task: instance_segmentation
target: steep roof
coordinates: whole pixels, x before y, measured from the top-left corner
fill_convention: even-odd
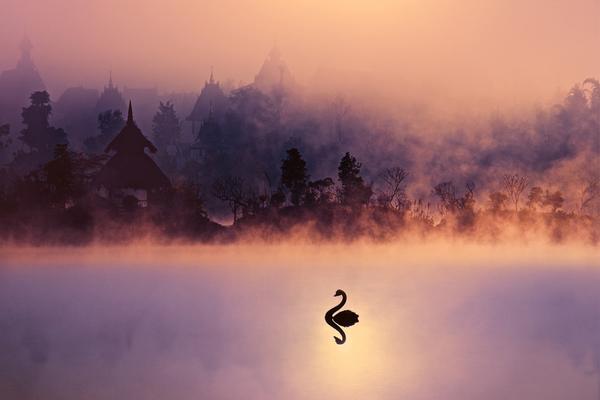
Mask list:
[[[127,153],[144,153],[145,148],[148,148],[153,154],[157,151],[156,147],[146,138],[134,122],[132,114],[132,107],[131,102],[129,103],[128,118],[126,124],[120,132],[108,145],[105,150],[105,152],[109,152],[113,151]]]
[[[287,88],[292,88],[296,85],[293,77],[286,63],[283,59],[280,52],[276,46],[273,47],[258,73],[255,77],[254,84],[259,90],[267,92],[278,86],[281,86]]]
[[[211,70],[209,81],[205,82],[205,85],[197,99],[193,109],[189,116],[187,118],[188,121],[203,121],[208,117],[210,112],[219,115],[224,112],[227,105],[227,99],[219,83],[214,80],[214,76]]]
[[[166,188],[171,186],[169,179],[160,169],[148,155],[144,153],[132,154],[116,153],[104,166],[97,176],[95,181],[97,185],[102,185],[108,188],[128,188],[152,190],[153,189]]]
[[[96,185],[102,185],[108,188],[128,188],[152,190],[171,186],[168,178],[145,152],[146,147],[152,152],[157,152],[156,147],[144,136],[133,120],[131,103],[130,101],[127,123],[121,131],[106,148],[106,152],[115,151],[116,153],[103,167],[96,177],[95,181]]]

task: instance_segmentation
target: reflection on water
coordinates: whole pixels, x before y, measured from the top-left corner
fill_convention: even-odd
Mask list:
[[[0,398],[43,399],[165,399],[348,399],[352,398],[409,399],[597,399],[599,378],[596,360],[600,359],[600,267],[595,249],[468,249],[453,254],[445,247],[416,249],[369,246],[349,247],[267,247],[171,248],[5,251],[0,280]],[[332,294],[341,287],[350,294],[347,307],[360,313],[360,323],[346,329],[348,341],[340,347],[333,342],[334,331],[323,319],[324,313],[339,301]]]

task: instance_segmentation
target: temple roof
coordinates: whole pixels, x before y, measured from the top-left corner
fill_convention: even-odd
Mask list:
[[[149,190],[163,188],[169,188],[171,184],[168,178],[148,155],[144,153],[132,154],[116,153],[104,166],[96,177],[95,182],[97,186],[101,185],[111,189],[119,189],[128,188]]]
[[[145,152],[146,147],[152,152],[157,152],[156,147],[144,136],[133,120],[132,107],[130,101],[127,122],[125,126],[107,147],[106,152],[115,151],[116,153],[104,166],[95,179],[95,183],[110,188],[125,188],[144,189],[148,190],[172,186],[168,178]]]
[[[227,99],[219,83],[214,80],[215,79],[212,70],[209,80],[205,82],[205,85],[197,99],[197,100],[191,113],[187,118],[188,121],[204,121],[209,116],[210,112],[219,116],[224,112],[227,105]]]
[[[117,86],[113,84],[112,76],[112,72],[110,72],[108,86],[105,86],[104,89],[99,98],[96,105],[96,112],[103,112],[109,110],[117,110],[124,111],[125,107],[125,103],[123,99],[122,95]]]
[[[291,87],[295,86],[295,81],[286,63],[282,57],[279,50],[275,45],[271,50],[258,73],[255,77],[254,84],[259,90],[267,92],[278,86],[285,87]]]
[[[133,119],[131,102],[129,102],[128,116],[126,124],[120,132],[108,145],[105,150],[105,152],[115,151],[118,153],[144,153],[146,147],[153,153],[157,151],[156,147],[146,138],[136,124]]]
[[[12,69],[4,71],[0,73],[0,106],[12,106],[11,108],[19,109],[27,104],[30,96],[32,92],[45,90],[45,86],[41,77],[31,57],[31,43],[26,36],[20,46],[21,54],[16,67]]]

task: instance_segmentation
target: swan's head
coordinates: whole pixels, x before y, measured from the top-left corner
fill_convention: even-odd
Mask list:
[[[335,292],[334,297],[337,296],[341,296],[345,293],[340,289],[339,289]]]

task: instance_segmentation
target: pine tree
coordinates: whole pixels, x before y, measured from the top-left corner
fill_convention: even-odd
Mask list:
[[[52,111],[49,94],[45,91],[35,92],[31,95],[31,106],[23,108],[22,117],[26,128],[22,130],[19,139],[29,147],[33,151],[39,152],[42,156],[50,158],[54,149],[57,144],[67,144],[66,133],[62,129],[51,127],[49,123],[49,118]]]
[[[124,127],[125,123],[121,110],[107,110],[98,114],[98,128],[101,132],[99,135],[87,138],[84,142],[84,144],[89,152],[96,153],[102,152],[105,148],[117,134]]]
[[[165,153],[169,147],[177,143],[179,139],[181,131],[180,122],[176,114],[173,104],[168,100],[166,103],[160,102],[159,108],[153,119],[153,126],[152,130],[154,135],[154,142],[160,152]]]
[[[298,206],[301,202],[306,191],[307,183],[309,177],[307,173],[306,164],[297,148],[292,148],[287,151],[287,159],[282,160],[281,173],[282,171],[281,182],[291,193],[291,201],[293,205]]]
[[[368,203],[373,193],[371,187],[365,184],[362,177],[360,175],[361,163],[356,160],[348,151],[343,158],[342,158],[338,167],[338,178],[342,186],[339,192],[341,203],[345,205],[355,206],[364,205]]]
[[[54,155],[54,159],[50,161],[43,167],[46,177],[46,182],[52,198],[55,203],[63,205],[80,191],[77,185],[75,174],[75,165],[74,156],[66,144],[59,144],[55,146]]]

